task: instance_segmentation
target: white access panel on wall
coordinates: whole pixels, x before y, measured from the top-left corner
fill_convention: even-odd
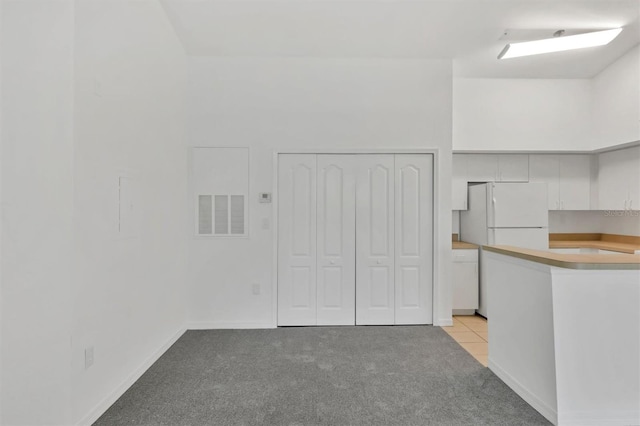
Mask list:
[[[357,198],[356,235],[357,241],[356,264],[357,270],[356,289],[356,325],[395,324],[394,247],[394,154],[385,155],[364,155],[354,156],[357,160]]]
[[[279,208],[278,251],[278,325],[316,325],[316,290],[316,179],[316,154],[291,154],[279,156],[278,187]]]
[[[355,240],[356,188],[355,174],[356,156],[350,155],[317,155],[317,162],[317,282],[317,325],[355,325],[355,310],[356,244]]]
[[[194,199],[195,235],[199,237],[248,237],[248,202],[249,180],[249,148],[235,148],[205,147],[192,149],[191,170],[192,184]]]
[[[395,192],[396,196],[395,209],[395,324],[432,324],[433,255],[433,157],[429,155],[395,155]]]

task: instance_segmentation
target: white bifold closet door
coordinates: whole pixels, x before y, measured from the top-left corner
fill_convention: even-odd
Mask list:
[[[357,164],[357,157],[352,155],[317,155],[318,184],[317,189],[317,325],[355,325],[355,304],[356,252],[355,229],[356,217],[356,184],[354,170]]]
[[[278,325],[432,324],[432,155],[343,155],[287,154],[279,156],[278,302]]]
[[[278,325],[316,325],[316,302],[317,298],[316,277],[316,194],[317,175],[315,155],[292,154],[279,156],[278,194],[279,204],[278,251]]]
[[[395,324],[394,254],[394,155],[357,155],[357,167],[354,171],[357,177],[356,228],[356,325]]]
[[[433,282],[433,157],[429,155],[395,155],[395,300],[395,324],[432,324]]]

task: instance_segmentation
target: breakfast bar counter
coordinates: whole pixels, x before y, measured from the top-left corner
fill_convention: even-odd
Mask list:
[[[564,254],[506,246],[482,246],[482,281],[487,284],[487,299],[489,348],[488,367],[525,400],[555,425],[640,425],[640,254]]]
[[[640,254],[627,254],[623,253],[615,254],[569,254],[557,253],[549,251],[528,249],[510,246],[484,246],[483,251],[503,254],[509,256],[557,267],[573,269],[617,270],[624,269],[640,269]]]

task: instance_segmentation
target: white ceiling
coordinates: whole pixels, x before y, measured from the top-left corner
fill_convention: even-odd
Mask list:
[[[530,78],[591,78],[640,41],[640,0],[532,0],[528,1],[512,0],[496,1],[476,0],[169,0],[162,0],[170,20],[189,55],[200,56],[320,57],[453,58],[455,76],[463,77]],[[522,58],[497,60],[497,56],[508,40],[501,39],[505,29],[521,30],[525,29],[548,30],[549,36],[557,29],[604,29],[625,26],[625,30],[608,46]]]

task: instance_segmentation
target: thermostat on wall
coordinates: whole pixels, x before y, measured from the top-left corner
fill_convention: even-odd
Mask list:
[[[271,193],[260,193],[259,196],[259,202],[262,203],[271,203]]]

